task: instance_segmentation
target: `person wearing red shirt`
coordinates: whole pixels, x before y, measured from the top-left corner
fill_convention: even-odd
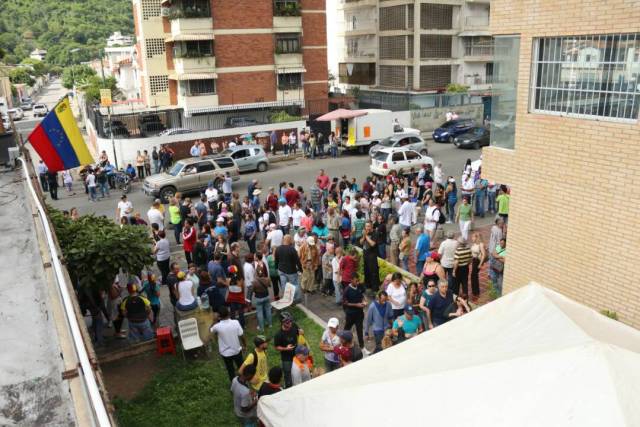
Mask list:
[[[316,179],[318,183],[319,188],[323,191],[325,199],[327,197],[330,184],[330,180],[328,176],[325,173],[324,169],[321,169]]]
[[[192,263],[193,261],[192,255],[197,238],[197,234],[195,228],[193,227],[194,223],[191,219],[187,219],[182,232],[183,246],[187,263],[188,264]]]
[[[300,195],[299,193],[295,188],[293,183],[288,183],[289,189],[285,192],[284,196],[286,200],[288,206],[292,208],[300,199]]]
[[[278,208],[278,196],[275,194],[273,186],[269,188],[269,193],[266,200],[266,206],[275,212]]]
[[[352,281],[357,269],[357,263],[353,254],[353,252],[347,252],[343,257],[340,262],[339,267],[341,277],[341,281],[343,286],[344,287],[348,286]]]

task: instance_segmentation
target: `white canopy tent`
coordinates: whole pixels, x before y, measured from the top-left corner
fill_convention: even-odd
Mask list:
[[[395,426],[410,425],[441,426],[640,426],[640,332],[537,284],[530,284],[447,324],[351,365],[274,395],[262,397],[258,406],[259,417],[268,427],[293,426]]]

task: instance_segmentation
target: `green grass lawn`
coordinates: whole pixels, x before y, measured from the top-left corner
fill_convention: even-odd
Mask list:
[[[232,397],[229,389],[230,385],[223,362],[217,351],[217,344],[214,343],[214,351],[211,360],[183,361],[182,356],[160,358],[157,363],[162,364],[161,370],[142,390],[133,400],[115,399],[116,412],[119,423],[122,427],[167,426],[231,426],[238,425],[233,409]],[[318,345],[324,329],[296,308],[291,308],[290,311],[299,327],[303,329],[317,366],[322,366],[323,357]],[[269,342],[268,357],[269,367],[280,364],[280,357],[273,347],[273,337],[280,326],[279,320],[274,318],[274,327],[267,331],[266,335]],[[245,331],[249,351],[253,350],[253,338],[256,334],[255,328],[250,326]]]

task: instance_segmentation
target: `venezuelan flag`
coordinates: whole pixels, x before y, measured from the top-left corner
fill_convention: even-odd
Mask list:
[[[28,140],[50,171],[61,171],[93,163],[95,163],[86,145],[73,116],[68,98],[64,97],[56,106],[29,135]]]

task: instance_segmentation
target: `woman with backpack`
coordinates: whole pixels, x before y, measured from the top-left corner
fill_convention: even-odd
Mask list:
[[[265,325],[270,328],[272,325],[272,317],[269,293],[269,288],[271,284],[269,275],[269,271],[262,253],[256,253],[255,272],[253,283],[253,293],[255,297],[255,303],[258,325],[257,327],[258,331],[264,331]]]

